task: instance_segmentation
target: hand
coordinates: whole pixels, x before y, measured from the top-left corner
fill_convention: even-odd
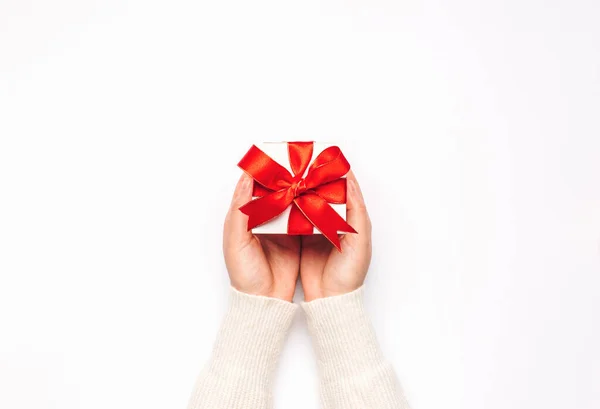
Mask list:
[[[275,235],[268,235],[256,236],[247,230],[248,216],[244,215],[238,208],[252,199],[253,179],[244,173],[237,184],[232,202],[224,223],[223,246],[225,261],[230,278],[232,286],[242,292],[250,294],[277,298],[291,302],[295,291],[295,286],[299,272],[300,256],[300,240],[299,236]]]
[[[342,252],[339,252],[323,235],[303,236],[300,271],[300,276],[306,302],[319,298],[344,294],[357,289],[363,284],[370,263],[372,250],[371,239],[371,224],[360,188],[354,175],[351,171],[347,176],[347,221],[359,234],[345,234],[341,239]]]

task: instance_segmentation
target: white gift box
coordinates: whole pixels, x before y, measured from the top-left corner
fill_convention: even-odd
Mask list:
[[[286,169],[293,175],[289,161],[288,148],[287,142],[265,142],[261,143],[257,143],[256,146]],[[279,215],[273,219],[262,225],[256,227],[251,231],[255,234],[287,234],[288,220],[292,204]],[[336,146],[332,143],[314,142],[312,158],[309,163],[311,163],[322,151],[331,146]],[[346,204],[336,204],[330,203],[329,205],[346,221]],[[320,234],[319,230],[313,227],[313,234]],[[308,172],[308,166],[303,176],[304,178]]]

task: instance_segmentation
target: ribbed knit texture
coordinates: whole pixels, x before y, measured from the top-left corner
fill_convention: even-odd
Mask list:
[[[285,337],[298,306],[282,300],[245,294],[232,288],[229,308],[218,335],[211,359],[202,372],[199,378],[189,404],[188,409],[272,409],[272,375]]]
[[[316,352],[321,379],[321,400],[323,409],[409,409],[393,370],[383,357],[370,321],[365,311],[363,301],[363,291],[362,287],[355,291],[344,295],[319,299],[301,304],[307,316],[308,325]]]
[[[230,305],[220,330],[210,361],[201,373],[189,404],[188,409],[272,409],[272,375],[284,340],[296,310],[296,305],[278,299],[248,295],[237,291],[232,287]],[[363,291],[361,287],[354,292],[339,296],[320,299],[302,304],[307,316],[309,329],[316,351],[321,379],[321,400],[323,409],[409,409],[391,366],[384,360],[363,305]]]

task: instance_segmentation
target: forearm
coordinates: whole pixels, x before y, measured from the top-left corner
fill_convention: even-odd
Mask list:
[[[321,377],[321,398],[324,409],[409,409],[392,368],[383,358],[370,321],[363,306],[363,291],[361,287],[354,292],[340,296],[318,299],[302,305],[306,313],[310,331],[316,351]]]
[[[218,335],[211,358],[200,375],[187,409],[270,409],[272,405],[272,396],[271,392],[272,376],[283,342],[297,308],[294,304],[278,299],[248,295],[232,289],[229,308]]]

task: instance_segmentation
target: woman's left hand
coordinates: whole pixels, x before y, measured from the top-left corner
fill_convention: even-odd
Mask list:
[[[232,286],[238,290],[245,293],[276,298],[291,302],[293,298],[300,265],[300,240],[299,236],[277,235],[264,235],[259,237],[252,234],[247,228],[248,217],[238,209],[252,198],[253,182],[252,178],[244,173],[237,184],[232,202],[224,223],[223,244],[224,257]]]

